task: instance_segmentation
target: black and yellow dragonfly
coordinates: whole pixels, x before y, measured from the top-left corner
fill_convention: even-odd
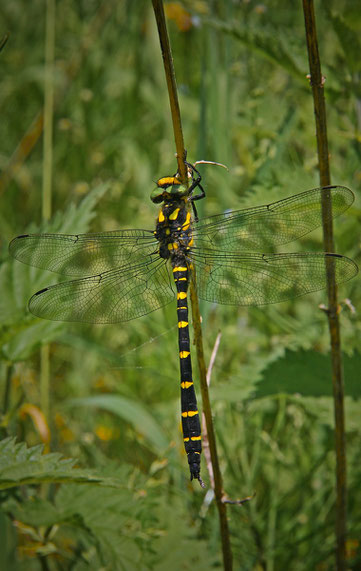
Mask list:
[[[181,395],[181,408],[183,435],[191,477],[200,480],[201,431],[191,365],[187,296],[189,281],[194,266],[197,271],[197,291],[200,298],[210,302],[243,306],[276,303],[327,287],[327,273],[331,265],[338,285],[357,275],[358,269],[352,259],[333,253],[271,253],[276,246],[288,243],[308,233],[322,224],[322,209],[321,196],[325,193],[332,203],[332,217],[340,215],[353,203],[354,195],[348,188],[340,186],[313,189],[264,206],[227,212],[198,220],[194,203],[205,196],[199,172],[194,165],[187,164],[191,183],[188,187],[180,182],[178,175],[160,178],[150,197],[154,203],[162,204],[157,219],[155,231],[130,229],[90,234],[67,235],[47,234],[22,235],[12,240],[9,247],[11,255],[19,261],[41,268],[77,278],[42,289],[32,296],[29,302],[30,311],[41,318],[73,322],[114,323],[126,321],[140,317],[164,306],[176,298],[177,302]]]

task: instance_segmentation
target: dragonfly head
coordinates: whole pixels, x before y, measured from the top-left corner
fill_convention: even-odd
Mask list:
[[[155,203],[160,203],[166,200],[182,199],[188,195],[188,187],[182,183],[176,176],[166,176],[168,177],[163,177],[158,180],[156,188],[152,191],[151,196],[151,200]]]

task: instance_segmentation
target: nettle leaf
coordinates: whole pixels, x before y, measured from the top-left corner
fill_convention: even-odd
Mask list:
[[[141,497],[135,498],[131,490],[115,490],[97,489],[90,487],[86,489],[82,486],[71,485],[73,486],[62,486],[55,500],[56,506],[65,521],[71,522],[72,527],[81,531],[85,531],[91,543],[95,545],[103,563],[111,564],[113,569],[135,569],[140,562],[141,552],[137,544],[141,538],[144,542],[145,528],[143,531],[141,521],[150,519],[145,514],[141,515],[142,511],[143,501]]]
[[[76,460],[63,458],[61,454],[55,453],[42,454],[44,446],[40,445],[28,448],[25,443],[16,443],[15,438],[6,438],[0,442],[0,490],[3,490],[27,484],[40,484],[46,482],[90,483],[95,484],[115,487],[119,487],[120,483],[111,478],[105,478],[96,475],[88,471],[79,469],[74,467]]]
[[[18,498],[10,497],[2,503],[2,510],[12,518],[28,527],[28,531],[33,530],[35,538],[38,535],[43,537],[44,545],[48,540],[41,535],[42,529],[54,526],[49,536],[54,549],[60,558],[69,550],[69,545],[88,561],[89,568],[98,568],[107,566],[112,569],[141,569],[142,552],[153,539],[155,524],[154,508],[157,497],[154,493],[148,497],[146,490],[146,482],[143,476],[139,474],[134,478],[134,469],[126,466],[105,471],[127,483],[126,486],[115,488],[100,487],[96,485],[64,484],[57,489],[53,501],[44,500],[34,496]]]
[[[2,511],[10,515],[11,513],[11,518],[33,527],[48,526],[56,525],[60,523],[59,513],[50,501],[44,500],[38,497],[32,497],[27,500],[18,501],[13,497],[9,497],[6,501],[2,502],[1,507]]]
[[[288,394],[297,393],[306,396],[320,397],[325,396],[332,396],[331,367],[330,356],[322,354],[311,350],[307,351],[303,350],[295,351],[286,350],[284,357],[273,362],[263,371],[263,377],[258,386],[255,396],[260,397],[281,393]],[[346,395],[351,396],[356,399],[361,397],[361,386],[359,373],[361,366],[361,355],[358,351],[351,356],[343,355],[345,390]]]

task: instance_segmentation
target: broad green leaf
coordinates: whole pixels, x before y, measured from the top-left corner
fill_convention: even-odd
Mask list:
[[[307,351],[301,350],[297,352],[286,350],[284,357],[273,362],[263,371],[263,377],[258,386],[256,396],[259,397],[282,393],[291,394],[299,393],[303,396],[332,396],[332,388],[330,356],[318,353],[311,350]],[[343,355],[345,386],[345,394],[356,398],[361,398],[361,384],[360,380],[361,360],[361,354],[356,352],[351,356]]]

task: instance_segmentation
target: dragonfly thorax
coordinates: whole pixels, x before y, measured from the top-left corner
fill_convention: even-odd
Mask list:
[[[184,258],[192,245],[193,241],[192,238],[191,215],[189,210],[185,201],[181,200],[173,200],[165,203],[159,213],[156,228],[154,235],[159,242],[159,253],[162,258],[166,259],[177,260],[181,257]]]

